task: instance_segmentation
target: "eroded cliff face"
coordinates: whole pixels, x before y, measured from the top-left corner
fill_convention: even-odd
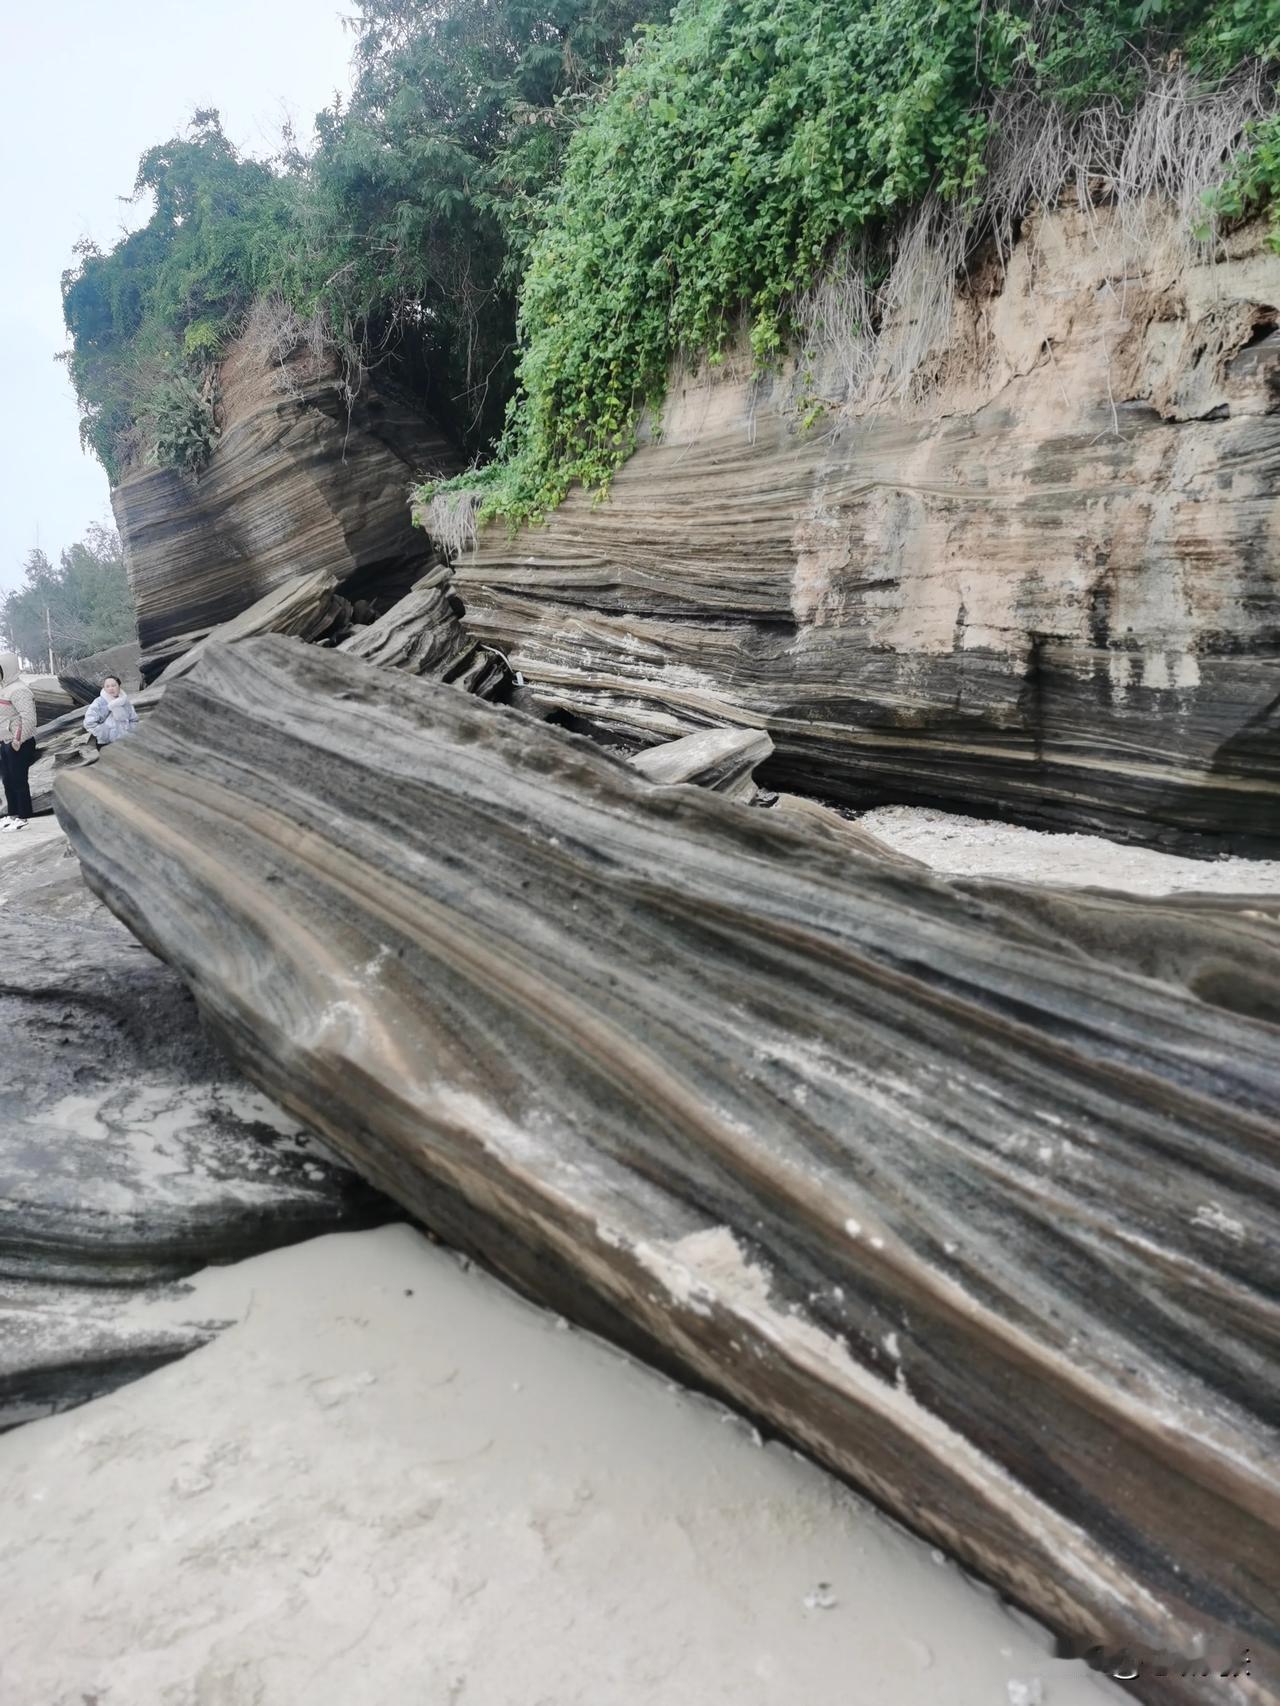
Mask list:
[[[151,675],[188,642],[231,618],[300,573],[328,571],[351,599],[379,593],[388,603],[403,594],[433,558],[430,538],[412,525],[405,503],[406,487],[425,469],[455,469],[457,454],[434,425],[368,379],[349,412],[335,364],[298,352],[286,362],[270,361],[244,342],[232,348],[220,372],[220,436],[207,467],[196,478],[167,468],[139,467],[128,473],[111,497],[137,606],[139,637]]]
[[[511,536],[500,526],[487,528],[457,577],[474,632],[501,647],[543,701],[648,742],[723,722],[768,728],[778,751],[764,779],[857,803],[931,803],[1127,837],[1275,852],[1280,825],[1280,258],[1265,251],[1261,229],[1237,232],[1214,264],[1190,261],[1168,225],[1068,205],[1028,219],[1007,262],[975,271],[957,298],[946,341],[927,358],[908,393],[870,409],[839,397],[832,363],[755,385],[741,362],[676,385],[661,429],[628,461],[603,505],[576,493],[544,526]],[[881,342],[885,374],[901,331],[891,325]]]

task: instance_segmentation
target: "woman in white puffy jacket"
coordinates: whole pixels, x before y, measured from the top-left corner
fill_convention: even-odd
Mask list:
[[[84,727],[100,746],[107,745],[133,732],[138,726],[137,714],[118,677],[108,676],[103,682],[101,692],[86,709],[84,716]]]

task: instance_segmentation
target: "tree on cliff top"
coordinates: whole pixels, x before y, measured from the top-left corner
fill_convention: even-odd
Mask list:
[[[198,111],[187,134],[149,150],[140,161],[132,194],[155,198],[151,219],[105,254],[88,242],[79,246],[77,267],[63,276],[64,317],[74,345],[68,361],[81,406],[82,441],[98,455],[113,480],[132,449],[129,438],[165,408],[191,370],[215,354],[222,336],[253,295],[255,275],[268,269],[274,249],[288,229],[290,212],[284,181],[271,165],[242,158],[224,136],[216,110]]]
[[[665,11],[663,0],[462,0],[447,6],[414,0],[363,0],[355,26],[355,88],[349,104],[319,114],[317,152],[305,158],[287,136],[280,155],[266,162],[243,158],[224,135],[216,110],[197,113],[188,132],[150,150],[140,162],[133,195],[155,198],[150,219],[106,254],[85,244],[63,282],[70,366],[82,409],[82,435],[116,480],[124,463],[146,456],[190,465],[201,443],[213,442],[210,394],[200,377],[259,296],[279,296],[349,364],[385,360],[471,448],[481,446],[499,425],[510,389],[517,284],[541,194],[555,181],[575,118],[600,91],[636,23]]]
[[[12,647],[36,670],[46,668],[51,642],[56,668],[135,637],[135,611],[118,537],[112,529],[92,525],[83,540],[62,551],[56,568],[43,550],[33,549],[26,558],[24,586],[6,596],[0,606],[0,626]]]

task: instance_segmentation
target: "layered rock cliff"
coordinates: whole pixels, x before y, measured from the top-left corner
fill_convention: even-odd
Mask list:
[[[676,381],[662,422],[622,470],[604,504],[577,492],[542,526],[515,534],[489,526],[457,574],[473,633],[503,649],[542,702],[647,743],[722,723],[767,729],[778,750],[762,779],[856,804],[923,803],[1205,849],[1276,851],[1280,837],[1280,265],[1257,227],[1237,233],[1213,261],[1189,253],[1169,221],[1070,204],[1026,218],[1011,253],[969,273],[945,332],[900,384],[893,367],[931,309],[918,292],[880,332],[877,381],[851,398],[841,371],[839,331],[773,382],[754,383],[743,361]]]
[[[425,468],[455,468],[457,454],[436,427],[395,394],[367,377],[350,407],[336,363],[300,349],[281,362],[245,338],[232,347],[220,370],[219,438],[206,467],[197,476],[163,467],[137,466],[127,473],[111,496],[138,612],[138,632],[148,679],[192,642],[302,572],[330,572],[343,593],[353,599],[375,596],[388,603],[403,595],[433,559],[430,538],[412,526],[404,500],[408,483]]]

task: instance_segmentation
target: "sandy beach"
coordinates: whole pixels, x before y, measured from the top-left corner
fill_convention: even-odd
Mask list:
[[[325,1238],[199,1276],[181,1301],[154,1305],[176,1318],[233,1321],[209,1346],[113,1395],[0,1438],[0,1489],[7,1539],[0,1565],[6,1636],[0,1656],[0,1700],[16,1706],[612,1706],[1097,1706],[1120,1695],[1079,1663],[1053,1659],[1044,1633],[824,1473],[727,1414],[524,1301],[407,1227]]]

